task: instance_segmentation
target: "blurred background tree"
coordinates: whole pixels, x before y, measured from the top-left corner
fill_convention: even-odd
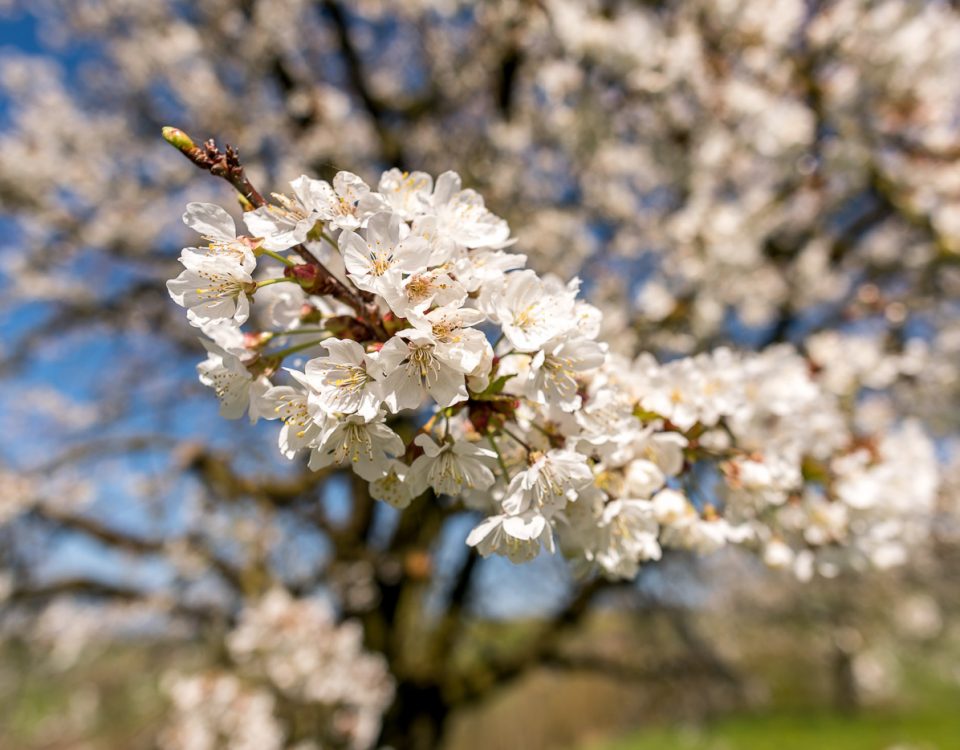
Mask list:
[[[187,200],[232,201],[230,191],[177,158],[157,135],[168,122],[239,145],[255,184],[281,187],[305,170],[320,178],[348,168],[373,182],[387,166],[459,171],[512,226],[533,268],[584,277],[587,297],[605,312],[606,337],[619,352],[669,358],[726,344],[751,349],[792,342],[865,431],[919,417],[948,463],[955,454],[958,409],[960,198],[960,16],[953,3],[921,0],[742,0],[670,2],[288,0],[0,0],[0,177],[3,340],[0,344],[0,523],[4,630],[11,642],[10,665],[34,647],[67,666],[105,635],[202,643],[182,659],[203,675],[164,680],[180,717],[221,700],[224,728],[261,714],[255,747],[293,746],[331,724],[315,702],[273,689],[276,675],[241,685],[233,675],[240,651],[226,647],[242,607],[273,591],[273,609],[248,627],[303,632],[336,631],[332,614],[305,597],[323,591],[336,603],[337,616],[359,620],[365,649],[381,653],[394,685],[372,665],[369,691],[335,693],[334,744],[375,742],[380,710],[386,708],[381,741],[400,747],[432,747],[447,733],[458,748],[483,731],[484,722],[449,724],[543,666],[642,685],[672,679],[676,703],[661,713],[695,715],[757,699],[735,656],[755,644],[713,631],[735,609],[800,625],[808,648],[833,653],[836,700],[851,708],[867,639],[897,638],[897,617],[934,636],[949,635],[956,608],[957,464],[945,475],[932,545],[925,538],[898,572],[867,579],[820,569],[833,580],[789,587],[741,560],[669,560],[643,573],[636,585],[578,581],[548,558],[526,571],[479,559],[461,545],[471,520],[426,503],[394,515],[345,474],[319,474],[275,458],[272,430],[225,425],[193,374],[200,346],[162,286],[188,238],[178,219]],[[609,654],[579,632],[624,624],[670,631],[646,652],[625,634]],[[634,704],[595,719],[609,729],[644,711]],[[586,617],[605,603],[623,622]],[[168,729],[166,747],[194,747],[189,740]]]

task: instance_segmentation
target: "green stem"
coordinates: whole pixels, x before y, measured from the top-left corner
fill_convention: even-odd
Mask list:
[[[280,262],[286,266],[291,267],[295,265],[292,261],[276,252],[264,248],[260,248],[257,254],[269,256]]]
[[[295,329],[283,331],[268,331],[275,336],[287,336],[309,334],[330,334],[330,331],[320,328],[304,328],[300,329]]]
[[[528,453],[532,451],[529,444],[514,434],[503,425],[502,431],[525,449]]]
[[[531,422],[530,425],[535,429],[548,438],[555,437],[541,426],[535,423]]]
[[[325,231],[321,229],[319,233],[321,238],[326,241],[331,245],[334,250],[338,249],[338,245],[336,241],[333,240]]]
[[[291,354],[316,346],[324,341],[324,338],[312,341],[290,347],[274,352],[269,353],[268,356],[272,358],[283,358]]]
[[[273,278],[262,281],[257,282],[256,287],[257,289],[274,284],[287,282],[290,283],[300,283],[295,279],[283,277],[279,277],[277,278]]]
[[[510,480],[509,470],[508,469],[506,463],[498,446],[496,443],[492,434],[488,432],[486,436],[490,444],[497,456],[498,462],[503,472],[506,483],[509,484]]]

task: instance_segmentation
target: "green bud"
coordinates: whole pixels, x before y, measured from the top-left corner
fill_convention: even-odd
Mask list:
[[[237,192],[237,201],[241,207],[242,211],[246,212],[254,210],[254,205],[243,195]]]
[[[177,128],[169,126],[162,127],[162,134],[164,139],[179,150],[186,151],[195,148],[195,145],[188,135],[181,130]]]

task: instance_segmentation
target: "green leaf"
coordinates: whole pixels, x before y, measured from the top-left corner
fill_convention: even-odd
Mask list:
[[[470,398],[474,400],[499,400],[500,396],[507,382],[512,378],[516,376],[516,372],[497,377],[490,382],[484,391],[477,393],[470,393]]]

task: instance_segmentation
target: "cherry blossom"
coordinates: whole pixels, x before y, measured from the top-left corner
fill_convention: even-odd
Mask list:
[[[501,554],[516,562],[557,550],[609,578],[630,578],[669,547],[707,554],[729,544],[743,546],[778,568],[829,570],[838,544],[880,568],[900,562],[925,529],[896,498],[936,494],[936,470],[928,438],[915,426],[908,428],[910,450],[897,449],[894,434],[874,446],[844,421],[836,393],[858,377],[824,366],[822,382],[801,355],[787,344],[748,354],[727,347],[662,362],[648,352],[631,359],[611,351],[601,310],[579,299],[580,285],[524,268],[525,257],[505,249],[510,229],[450,172],[433,181],[427,174],[390,171],[383,174],[376,193],[350,172],[337,175],[332,186],[304,177],[294,183],[296,199],[276,198],[280,208],[263,207],[249,224],[278,246],[340,232],[327,249],[341,258],[341,277],[306,256],[253,286],[289,285],[291,305],[300,304],[318,323],[312,329],[301,314],[265,317],[282,330],[249,336],[240,330],[247,321],[248,282],[225,282],[216,307],[208,309],[191,297],[189,315],[225,347],[207,341],[208,359],[200,368],[202,382],[215,388],[225,416],[280,419],[280,451],[290,459],[308,449],[310,469],[347,468],[369,483],[371,496],[402,510],[429,491],[480,515],[466,542],[482,555]],[[227,213],[195,203],[187,217],[215,249],[184,251],[187,268],[215,268],[242,279],[258,240],[238,240]],[[707,498],[685,494],[695,468],[713,479]],[[403,414],[427,421],[406,441],[393,426]],[[900,458],[922,469],[922,482],[894,490],[909,473]],[[305,352],[303,369],[280,367],[287,357]],[[178,302],[187,302],[178,280],[170,288]],[[268,228],[266,215],[288,222]],[[831,343],[816,338],[815,355]]]

